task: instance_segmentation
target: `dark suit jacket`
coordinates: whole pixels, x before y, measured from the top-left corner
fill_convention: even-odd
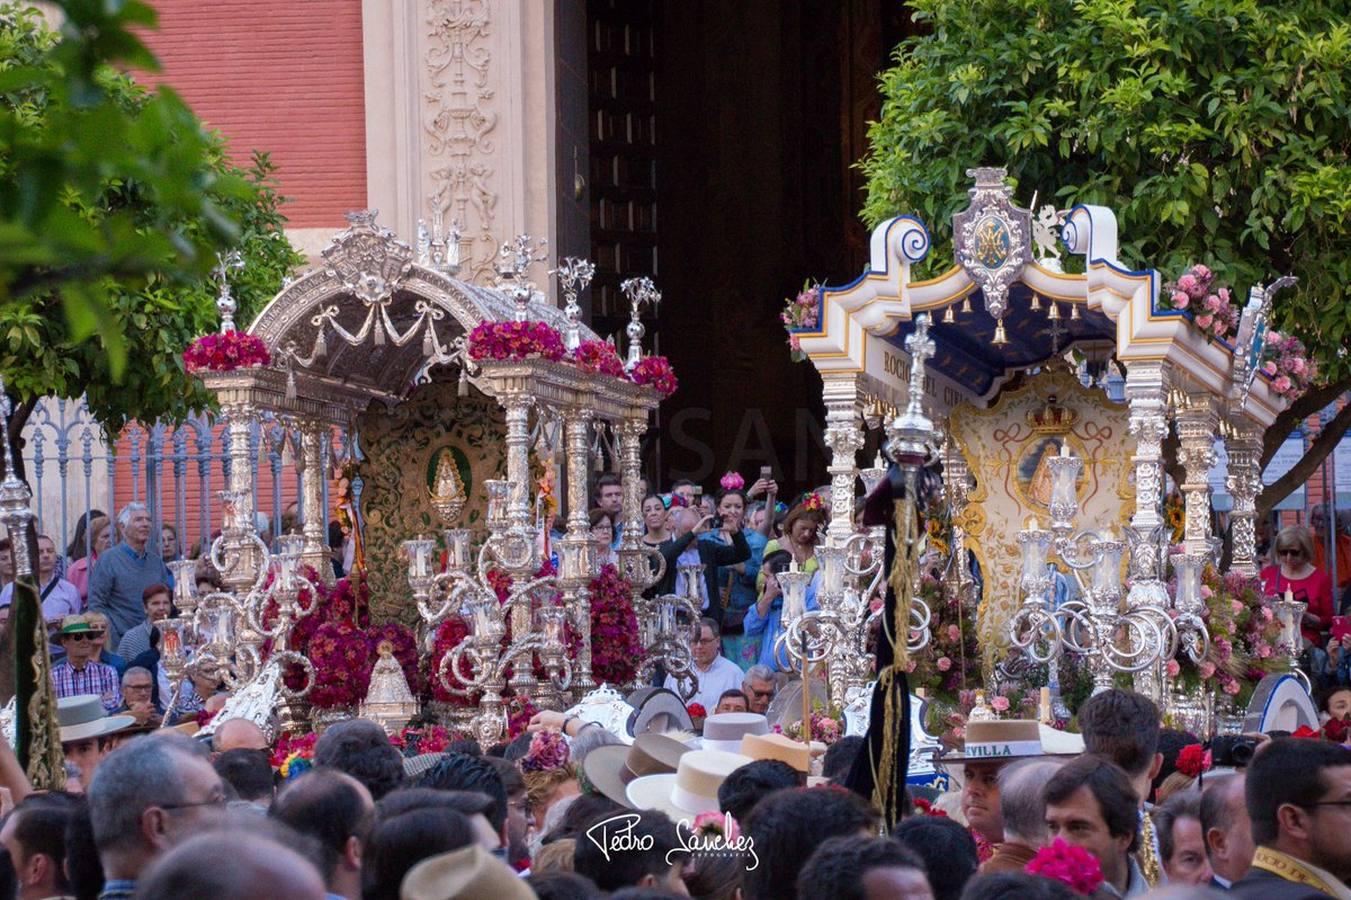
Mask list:
[[[1253,869],[1245,877],[1234,884],[1230,892],[1232,896],[1248,900],[1325,900],[1329,895],[1310,887],[1286,880],[1275,874],[1259,869]]]

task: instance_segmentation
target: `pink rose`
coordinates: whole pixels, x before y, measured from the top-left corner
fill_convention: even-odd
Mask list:
[[[1190,298],[1187,294],[1180,292],[1176,292],[1173,296],[1173,302],[1176,309],[1187,309],[1191,302]]]
[[[1217,289],[1217,293],[1223,303],[1228,304],[1231,300],[1231,295],[1229,289],[1224,287]]]
[[[1272,653],[1272,649],[1270,645],[1264,642],[1257,645],[1256,650],[1256,655],[1262,659],[1266,659],[1270,657]]]
[[[1210,328],[1213,321],[1213,315],[1211,314],[1201,316],[1197,317],[1195,321],[1198,327],[1205,329]]]
[[[946,656],[942,656],[937,660],[935,664],[938,670],[945,672],[950,670],[952,666],[952,662],[950,658]]]
[[[1219,310],[1221,304],[1218,296],[1214,294],[1210,294],[1205,297],[1204,304],[1207,309],[1214,311]]]
[[[990,705],[993,710],[1000,712],[1007,711],[1011,705],[1008,698],[1001,695],[997,695],[990,700]]]
[[[1239,694],[1240,686],[1237,680],[1233,679],[1229,679],[1223,686],[1223,691],[1231,696]]]
[[[1267,361],[1263,367],[1263,371],[1270,376],[1275,376],[1278,370],[1276,363],[1273,361]]]
[[[1192,271],[1198,279],[1205,280],[1210,280],[1213,276],[1212,270],[1202,264],[1198,264],[1192,267]]]
[[[1180,673],[1180,664],[1175,660],[1169,660],[1166,665],[1166,673],[1170,678],[1177,677]]]
[[[1213,590],[1208,585],[1202,584],[1200,588],[1200,594],[1203,599],[1210,599],[1213,595]]]
[[[960,628],[955,624],[950,624],[948,627],[948,635],[949,641],[954,642],[959,641],[961,636]]]
[[[1273,329],[1267,331],[1266,338],[1266,343],[1274,346],[1280,344],[1283,338],[1281,334]]]
[[[1216,670],[1214,664],[1209,661],[1203,661],[1198,667],[1198,672],[1203,679],[1208,679],[1214,676]]]
[[[1296,357],[1291,360],[1290,369],[1291,372],[1296,375],[1303,375],[1305,372],[1307,367],[1304,358]]]
[[[1264,622],[1270,622],[1274,617],[1274,613],[1272,608],[1268,606],[1263,606],[1261,609],[1261,617]]]
[[[1236,614],[1241,613],[1244,608],[1242,602],[1234,598],[1231,602],[1231,607],[1232,611]]]
[[[1273,389],[1279,394],[1284,394],[1290,390],[1292,386],[1292,382],[1287,376],[1281,375],[1274,379],[1273,384]]]
[[[1185,274],[1178,279],[1178,287],[1182,290],[1190,294],[1199,286],[1197,280],[1192,274]]]

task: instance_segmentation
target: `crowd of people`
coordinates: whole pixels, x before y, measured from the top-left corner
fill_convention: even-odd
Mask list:
[[[401,746],[374,722],[349,718],[321,733],[304,766],[291,757],[277,770],[266,732],[247,718],[227,719],[207,738],[139,725],[130,715],[107,715],[95,694],[61,701],[62,741],[84,770],[64,791],[32,791],[12,754],[0,741],[0,782],[7,793],[0,831],[0,896],[102,898],[561,898],[914,898],[1209,897],[1224,893],[1260,899],[1351,897],[1351,747],[1315,738],[1262,735],[1212,740],[1209,766],[1190,736],[1163,728],[1155,704],[1131,691],[1110,690],[1092,697],[1080,710],[1084,752],[1063,756],[1042,748],[1037,722],[970,721],[963,745],[938,759],[952,780],[947,794],[932,786],[910,788],[903,819],[885,834],[871,801],[844,786],[863,741],[843,737],[816,760],[806,746],[769,730],[764,716],[742,711],[709,715],[700,740],[688,734],[645,732],[626,742],[600,725],[552,711],[537,713],[524,734],[486,750],[467,740],[430,750]]]

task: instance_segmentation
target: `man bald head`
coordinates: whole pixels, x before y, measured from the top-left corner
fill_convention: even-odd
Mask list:
[[[212,831],[192,838],[177,846],[152,866],[138,884],[137,897],[146,900],[173,900],[184,897],[210,897],[216,900],[251,900],[258,897],[286,897],[292,900],[324,900],[324,884],[315,866],[298,853],[270,839],[245,832]],[[222,859],[230,861],[228,865],[221,865]]]
[[[269,744],[262,730],[250,720],[239,718],[232,718],[220,724],[216,729],[212,737],[212,750],[218,754],[233,749],[269,750]]]

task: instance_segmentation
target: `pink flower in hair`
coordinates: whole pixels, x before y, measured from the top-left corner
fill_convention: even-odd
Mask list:
[[[745,483],[744,479],[738,472],[727,472],[720,480],[720,485],[724,491],[734,491],[744,489]]]

